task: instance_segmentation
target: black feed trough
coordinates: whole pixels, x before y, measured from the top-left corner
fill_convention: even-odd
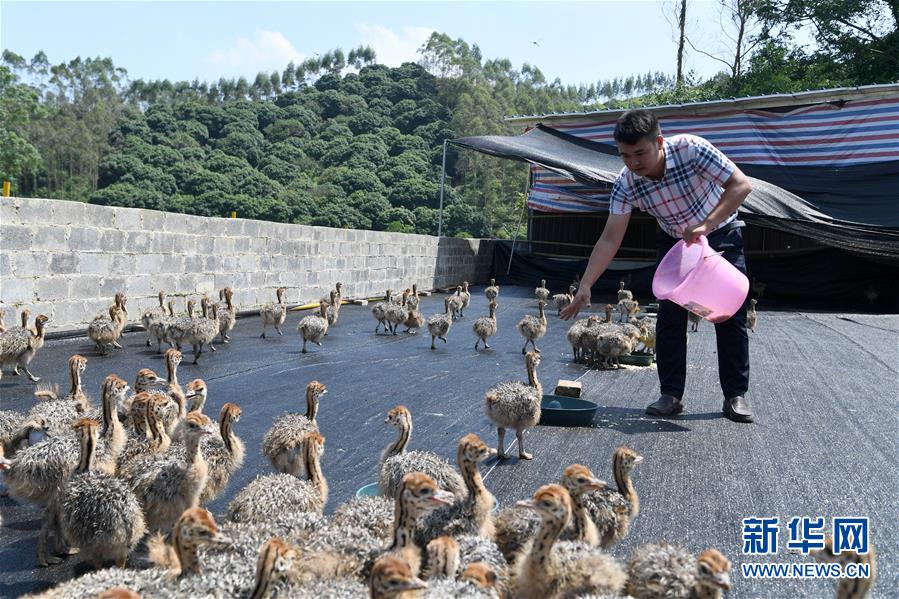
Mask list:
[[[552,394],[544,394],[541,404],[541,417],[538,424],[552,426],[589,426],[592,422],[598,407],[596,403],[590,401]]]

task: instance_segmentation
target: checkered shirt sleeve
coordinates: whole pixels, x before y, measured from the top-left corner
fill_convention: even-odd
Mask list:
[[[631,213],[633,205],[636,200],[632,187],[629,183],[626,173],[628,169],[625,167],[621,171],[615,181],[610,195],[609,206],[609,213],[613,215],[622,215]]]

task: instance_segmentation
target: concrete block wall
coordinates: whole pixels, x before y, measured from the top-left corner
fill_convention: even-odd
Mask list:
[[[318,300],[340,280],[348,297],[367,297],[383,294],[386,288],[403,289],[416,282],[422,290],[468,281],[484,282],[489,276],[493,248],[490,240],[443,238],[428,236],[295,225],[238,219],[210,218],[131,208],[113,208],[59,200],[20,198],[0,198],[0,308],[5,309],[5,325],[15,324],[17,310],[24,307],[50,316],[49,332],[84,329],[93,317],[110,306],[114,293],[122,289],[128,297],[129,321],[137,322],[143,309],[159,305],[155,295],[163,289],[176,301],[176,310],[184,311],[186,298],[209,294],[217,299],[217,289],[231,285],[239,310],[251,310],[274,300],[274,288],[286,286],[289,304]]]

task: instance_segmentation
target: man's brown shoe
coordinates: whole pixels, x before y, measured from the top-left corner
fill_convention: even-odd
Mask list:
[[[723,406],[723,415],[734,422],[747,423],[753,423],[753,418],[751,409],[743,396],[736,396],[731,398],[725,399]]]
[[[680,399],[674,396],[662,394],[657,401],[649,405],[646,409],[646,413],[650,415],[661,416],[672,416],[678,414],[683,411],[683,405]]]

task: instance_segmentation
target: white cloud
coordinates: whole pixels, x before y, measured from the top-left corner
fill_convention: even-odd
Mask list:
[[[240,38],[230,47],[224,50],[214,50],[207,59],[215,66],[220,69],[236,75],[242,75],[250,77],[261,71],[283,70],[290,61],[298,64],[305,58],[282,33],[258,29],[255,33],[255,39]]]
[[[356,28],[360,38],[360,44],[370,46],[376,52],[377,62],[388,66],[395,67],[405,62],[416,62],[419,58],[417,51],[436,29],[425,27],[403,27],[400,34],[380,25],[357,24]]]

